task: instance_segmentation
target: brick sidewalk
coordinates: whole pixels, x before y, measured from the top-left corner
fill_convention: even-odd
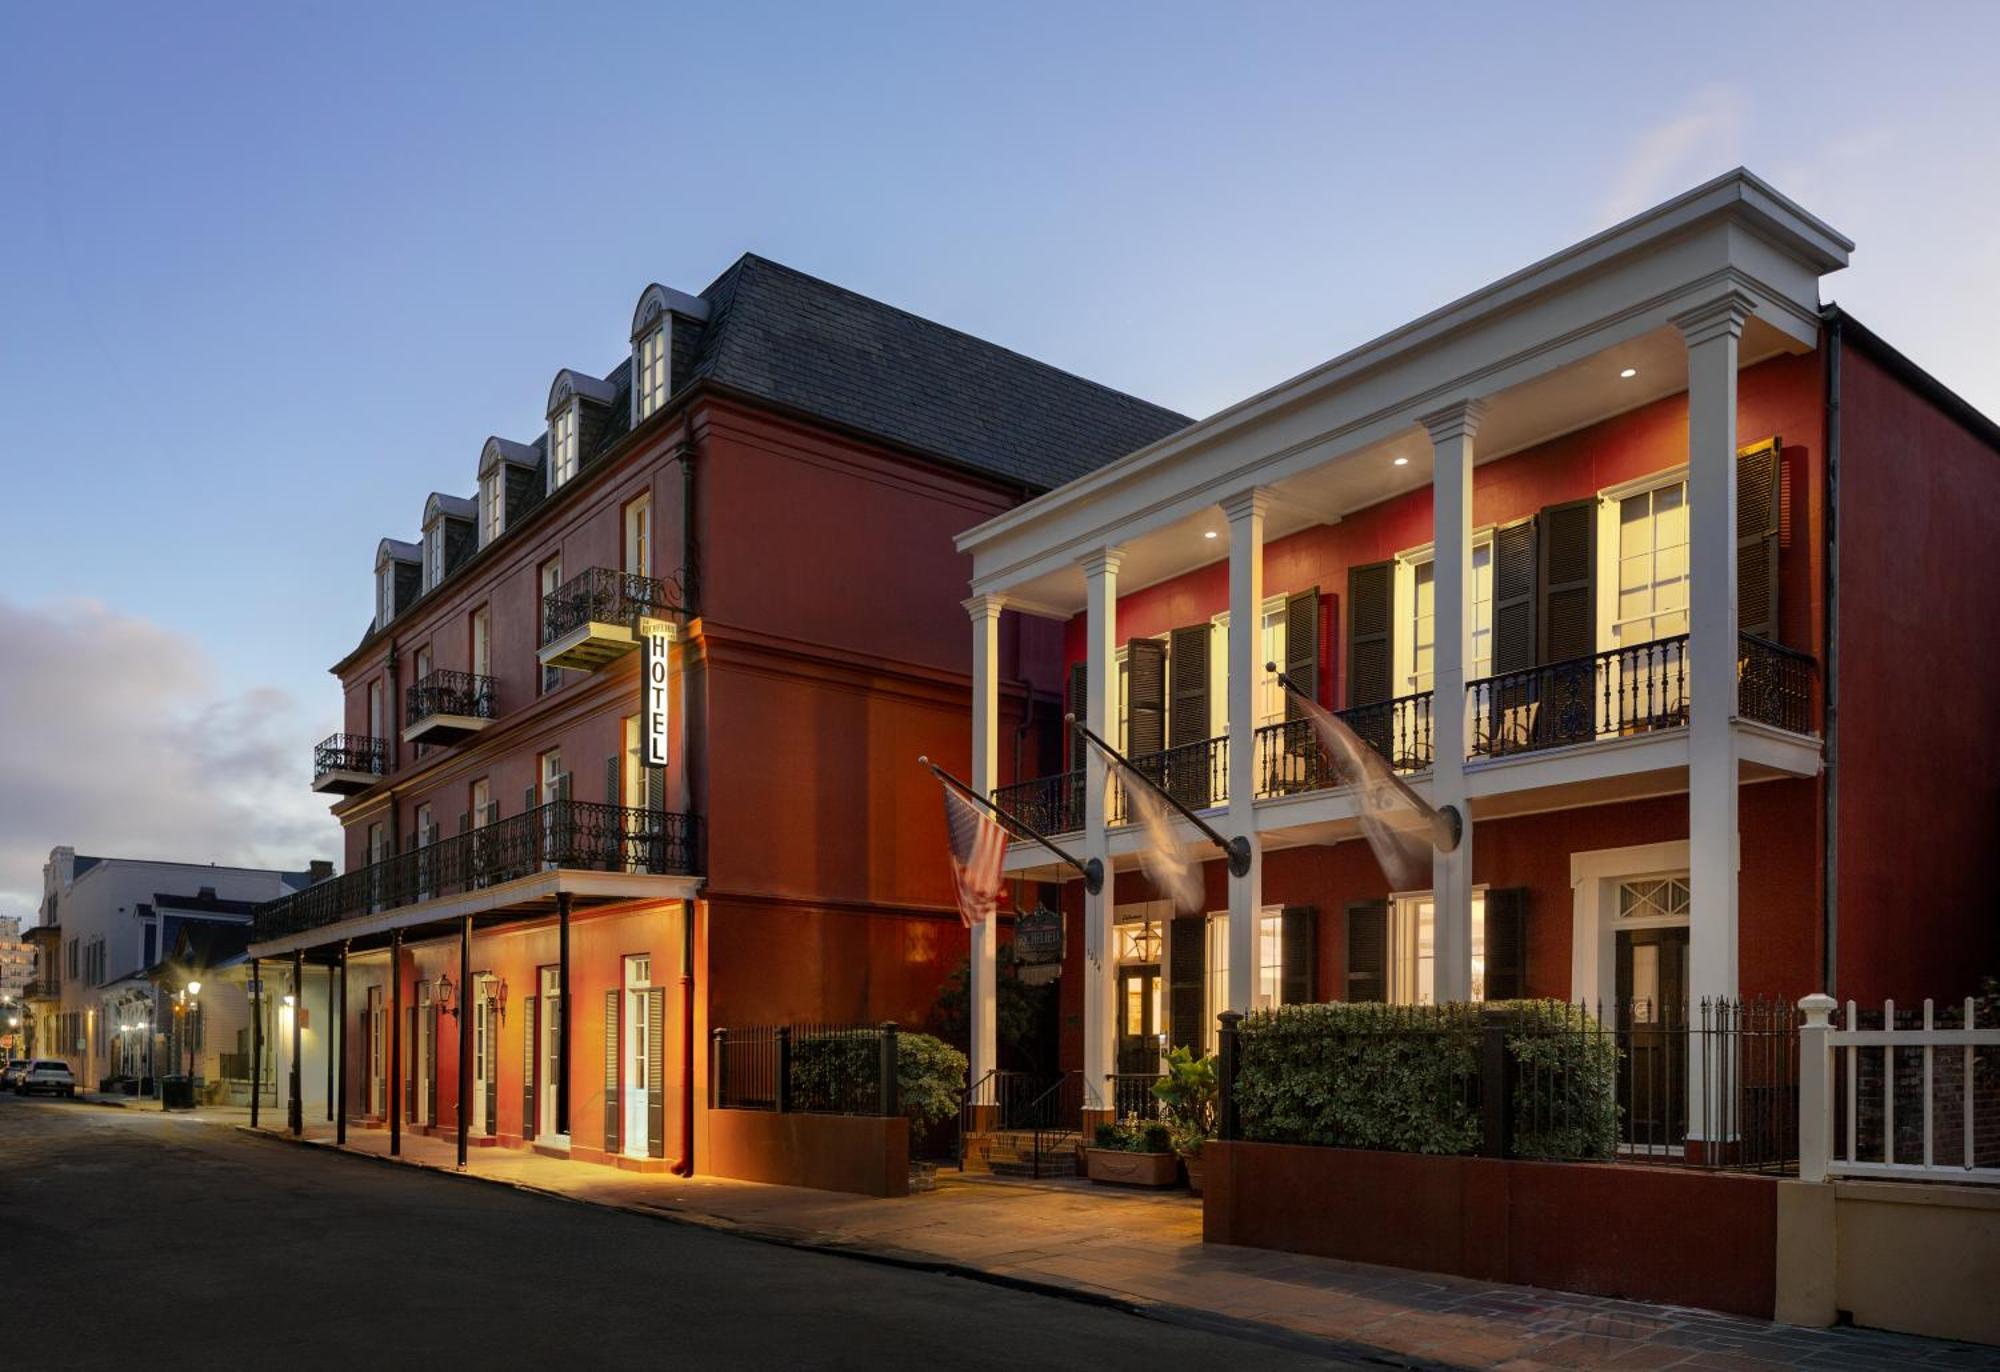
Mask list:
[[[1646,1369],[2000,1367],[2000,1350],[1862,1330],[1808,1330],[1700,1311],[1496,1284],[1247,1248],[1202,1244],[1200,1202],[1181,1193],[1118,1192],[1080,1182],[1027,1184],[941,1173],[937,1191],[891,1200],[715,1179],[632,1173],[506,1149],[474,1148],[467,1173],[475,1178],[820,1250],[861,1254],[1112,1302],[1165,1318],[1280,1338],[1330,1340],[1352,1352],[1410,1365],[1523,1369],[1590,1367]],[[403,1163],[447,1171],[456,1166],[453,1141],[405,1134]],[[387,1132],[350,1129],[348,1152],[387,1160]],[[332,1148],[332,1129],[320,1123],[308,1128],[307,1143]],[[230,1124],[244,1111],[203,1115]]]

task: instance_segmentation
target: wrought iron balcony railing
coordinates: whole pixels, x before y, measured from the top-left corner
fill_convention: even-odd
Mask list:
[[[677,571],[665,580],[596,567],[587,569],[544,597],[542,647],[555,643],[587,623],[608,623],[632,627],[640,616],[683,615],[689,608],[683,572]]]
[[[1257,796],[1268,797],[1302,793],[1342,785],[1340,775],[1323,752],[1310,720],[1298,719],[1261,726],[1255,733]],[[1433,765],[1432,693],[1427,691],[1334,712],[1358,735],[1385,756],[1399,772],[1421,771]]]
[[[1474,681],[1466,688],[1470,707],[1470,753],[1476,757],[1497,757],[1687,725],[1689,714],[1688,636],[1683,634]]]
[[[1197,811],[1227,803],[1228,761],[1228,739],[1225,734],[1130,759],[1134,769],[1189,809]],[[1127,795],[1134,783],[1125,783],[1113,788],[1108,822],[1115,825],[1135,821]]]
[[[335,734],[318,744],[314,749],[313,774],[315,782],[333,773],[355,773],[376,776],[386,775],[388,750],[386,740],[359,735]]]
[[[496,717],[497,682],[496,678],[457,671],[435,670],[406,689],[406,724],[413,725],[436,716],[446,716],[490,720]]]
[[[1812,697],[1817,665],[1812,656],[1750,634],[1741,634],[1738,661],[1738,717],[1804,735],[1812,733]]]
[[[254,914],[254,937],[262,940],[498,884],[542,871],[561,868],[666,875],[692,875],[699,860],[699,820],[691,814],[572,801],[558,801],[404,852],[260,906]]]
[[[1057,834],[1081,830],[1084,826],[1084,774],[1082,769],[995,788],[991,798],[1003,816],[1014,818],[1041,834]]]

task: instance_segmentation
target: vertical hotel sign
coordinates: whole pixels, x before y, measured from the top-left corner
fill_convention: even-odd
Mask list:
[[[670,717],[669,694],[669,661],[673,635],[670,621],[643,617],[639,623],[642,645],[640,720],[640,761],[646,767],[666,767],[668,760]]]

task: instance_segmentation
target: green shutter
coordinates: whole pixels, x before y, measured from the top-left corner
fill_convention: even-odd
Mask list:
[[[1598,504],[1591,498],[1545,508],[1540,514],[1539,537],[1540,602],[1539,629],[1541,663],[1546,664],[1588,657],[1596,653],[1595,544]]]
[[[536,1065],[538,998],[530,995],[524,999],[524,1027],[522,1137],[524,1141],[531,1142],[535,1139],[538,1120],[536,1089]]]
[[[438,1123],[437,1103],[439,1072],[438,1045],[439,1011],[434,1001],[429,1007],[424,1027],[426,1047],[426,1056],[429,1069],[426,1085],[428,1118],[433,1125]]]
[[[1347,974],[1347,1000],[1357,1002],[1378,1002],[1386,1000],[1386,985],[1388,966],[1388,903],[1384,900],[1349,903],[1346,908]]]
[[[654,988],[647,991],[648,1021],[647,1062],[648,1120],[648,1155],[654,1158],[665,1158],[665,1101],[666,1095],[664,1069],[665,1057],[665,988]]]
[[[619,1084],[620,1078],[619,1007],[620,991],[610,990],[605,993],[604,1040],[604,1151],[614,1155],[619,1151],[620,1117]]]
[[[1392,562],[1384,561],[1349,568],[1348,579],[1348,678],[1347,703],[1351,707],[1389,700],[1393,697],[1393,607],[1394,575]]]
[[[1485,999],[1489,1001],[1520,999],[1527,994],[1526,918],[1529,894],[1524,887],[1487,891],[1484,902]]]
[[[1780,440],[1774,440],[1739,452],[1737,460],[1737,611],[1739,632],[1775,642],[1779,639],[1779,554],[1782,520],[1781,478],[1782,466]]]
[[[1292,906],[1283,908],[1281,919],[1280,1003],[1285,1005],[1310,1003],[1317,999],[1317,910],[1310,906]]]
[[[500,1052],[497,1002],[489,998],[486,1005],[486,1075],[484,1084],[486,1131],[487,1136],[497,1136],[498,1062]]]
[[[1207,919],[1201,915],[1172,918],[1169,928],[1169,1024],[1171,1045],[1201,1053],[1205,1042],[1204,1006]]]
[[[1167,655],[1166,644],[1159,639],[1137,638],[1128,643],[1128,737],[1124,745],[1127,756],[1142,757],[1162,751],[1167,745]]]

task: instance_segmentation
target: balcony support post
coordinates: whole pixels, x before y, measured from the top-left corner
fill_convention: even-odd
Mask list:
[[[346,1143],[347,1123],[347,1101],[348,1047],[347,1038],[349,945],[344,941],[340,946],[338,958],[339,1012],[340,1041],[336,1072],[336,1093],[335,1110],[336,1144],[343,1147]]]
[[[1458,843],[1448,850],[1433,850],[1434,998],[1438,1003],[1469,1001],[1472,991],[1472,827],[1465,782],[1467,747],[1467,686],[1473,659],[1470,602],[1472,542],[1472,477],[1475,439],[1485,407],[1482,401],[1469,398],[1422,417],[1433,446],[1433,512],[1434,674],[1431,718],[1434,742],[1431,803],[1435,808],[1454,807],[1462,820]]]
[[[1257,687],[1265,675],[1260,642],[1264,599],[1263,548],[1269,492],[1255,487],[1221,502],[1229,524],[1229,625],[1226,648],[1228,765],[1227,788],[1227,827],[1232,837],[1248,843],[1248,861],[1240,876],[1232,870],[1228,884],[1228,1010],[1241,1013],[1250,1011],[1255,982],[1257,925],[1262,904],[1261,875],[1261,843],[1255,827],[1256,723]]]
[[[294,949],[293,958],[292,983],[293,1017],[290,1049],[289,1092],[289,1127],[295,1137],[302,1137],[304,1116],[303,1094],[302,1031],[305,1001],[304,990],[304,953],[301,947]]]
[[[262,1012],[263,1000],[261,980],[261,960],[252,958],[250,966],[251,1053],[250,1125],[253,1130],[259,1128],[262,1042]],[[162,1085],[162,1098],[164,1102],[164,1089]]]
[[[392,930],[388,969],[390,1000],[389,1026],[387,1035],[389,1091],[388,1105],[390,1144],[390,1157],[401,1156],[401,1114],[402,1069],[400,1036],[401,1018],[401,963],[402,931]]]
[[[473,1014],[483,1012],[473,992],[471,948],[473,917],[468,914],[460,919],[460,973],[458,997],[459,1061],[457,1115],[457,1167],[461,1172],[467,1167],[473,1084]]]
[[[1078,739],[1075,745],[1083,753],[1085,821],[1084,855],[1105,865],[1107,879],[1096,893],[1084,892],[1085,969],[1083,1068],[1086,1103],[1101,1111],[1108,1108],[1107,1088],[1114,1061],[1112,917],[1115,887],[1107,844],[1107,767],[1101,754]],[[1109,546],[1083,560],[1086,589],[1086,722],[1097,727],[1114,718],[1117,693],[1117,580],[1123,549]]]
[[[567,1141],[570,1131],[569,1111],[571,1086],[570,1023],[570,934],[572,903],[571,893],[565,891],[557,893],[558,935],[558,952],[557,1005],[555,1013],[548,1016],[548,1024],[556,1035],[557,1057],[556,1108],[556,1134]]]
[[[982,796],[991,797],[997,785],[999,691],[998,686],[999,624],[1005,598],[983,593],[963,602],[972,624],[971,707],[972,722],[970,787]],[[991,917],[969,928],[968,1012],[970,1081],[976,1082],[997,1065],[997,919]]]
[[[1686,342],[1688,363],[1689,502],[1689,666],[1690,688],[1689,761],[1690,922],[1687,1014],[1692,1024],[1703,1003],[1736,996],[1738,963],[1738,768],[1733,724],[1737,699],[1736,526],[1737,371],[1740,335],[1754,307],[1750,298],[1732,290],[1674,319]],[[1727,1083],[1708,1083],[1710,1065],[1701,1053],[1688,1055],[1689,1140],[1716,1141],[1729,1137],[1728,1110],[1711,1113],[1710,1106],[1730,1100]]]

